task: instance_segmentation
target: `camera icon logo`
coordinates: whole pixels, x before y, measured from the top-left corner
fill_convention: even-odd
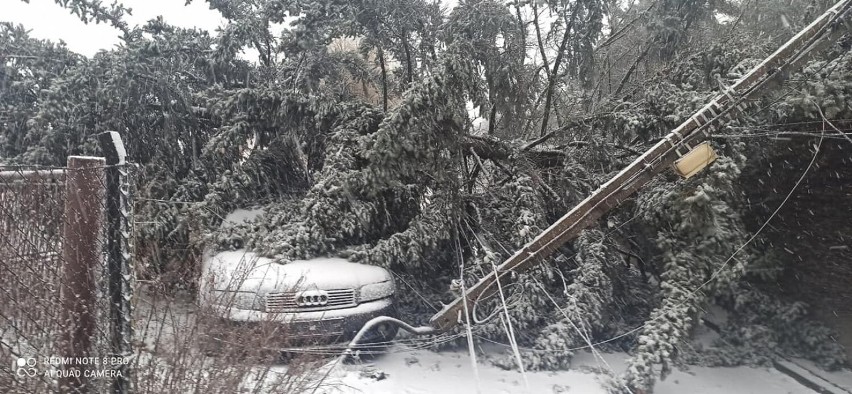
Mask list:
[[[16,371],[16,375],[19,377],[34,377],[37,375],[36,362],[35,358],[29,357],[31,358],[18,358],[14,363],[13,367]]]

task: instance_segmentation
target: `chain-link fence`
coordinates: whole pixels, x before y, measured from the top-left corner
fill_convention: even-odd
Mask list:
[[[132,191],[134,166],[124,163],[123,150],[115,132],[100,135],[105,158],[69,157],[66,168],[0,165],[0,393],[66,392],[79,393],[237,392],[248,389],[276,392],[312,392],[323,386],[328,370],[320,368],[325,354],[304,353],[288,360],[286,369],[277,364],[279,349],[289,347],[288,335],[283,333],[280,324],[267,324],[249,329],[226,324],[213,312],[196,306],[193,295],[173,291],[161,277],[142,271],[138,280],[132,263],[133,217]],[[135,288],[139,296],[132,297]]]
[[[43,375],[32,376],[34,364],[30,359],[42,355],[57,354],[57,338],[59,333],[61,308],[57,307],[60,295],[65,193],[65,170],[22,167],[0,167],[0,358],[13,368],[0,368],[0,387],[17,388],[45,388],[51,384],[51,380]],[[18,365],[18,360],[24,360],[23,365]]]
[[[125,166],[109,165],[103,158],[69,157],[67,168],[51,168],[24,166],[0,166],[0,359],[4,365],[0,370],[0,387],[5,392],[125,392],[130,372],[127,368],[130,353],[129,308],[131,290],[128,263],[128,191]]]

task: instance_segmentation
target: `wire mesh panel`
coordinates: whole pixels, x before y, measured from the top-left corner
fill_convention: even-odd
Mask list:
[[[9,368],[0,368],[0,387],[15,388],[43,388],[52,383],[52,379],[46,379],[38,367],[44,360],[32,360],[44,355],[57,354],[57,339],[60,323],[60,312],[59,303],[64,215],[65,172],[61,169],[37,169],[22,167],[0,167],[0,357]]]
[[[124,363],[113,355],[110,339],[110,304],[107,278],[105,230],[105,166],[102,158],[71,157],[68,168],[41,168],[21,166],[0,166],[0,361],[0,392],[44,392],[62,390],[66,392],[105,392],[115,377],[115,370]]]

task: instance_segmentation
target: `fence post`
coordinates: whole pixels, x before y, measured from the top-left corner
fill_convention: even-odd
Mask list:
[[[130,210],[128,206],[129,189],[127,181],[127,170],[125,166],[126,151],[120,136],[117,132],[109,131],[99,134],[99,142],[106,159],[106,199],[107,231],[106,235],[108,283],[110,304],[111,350],[115,357],[127,360],[131,353],[131,342],[132,330],[130,316],[130,298],[131,294],[129,260],[130,256],[128,251]],[[128,393],[130,389],[130,371],[127,362],[121,362],[112,367],[119,371],[112,384],[112,392],[118,394]]]
[[[67,158],[65,213],[62,276],[63,282],[60,293],[64,326],[60,335],[60,348],[63,357],[70,357],[71,362],[62,363],[63,373],[59,380],[60,391],[74,393],[90,391],[85,371],[93,367],[82,360],[91,357],[92,339],[96,325],[96,316],[95,303],[97,290],[94,275],[102,261],[102,249],[100,241],[101,231],[103,227],[102,204],[104,194],[103,181],[103,168],[105,163],[104,158],[73,156]]]

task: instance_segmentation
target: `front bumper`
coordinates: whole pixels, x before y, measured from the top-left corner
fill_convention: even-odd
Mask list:
[[[322,311],[269,313],[261,311],[241,309],[214,304],[210,305],[215,315],[232,325],[251,330],[270,330],[280,339],[293,339],[301,342],[307,339],[316,339],[326,341],[342,341],[351,340],[364,325],[368,321],[379,316],[397,317],[395,306],[390,297],[383,299],[362,303],[354,307]]]

